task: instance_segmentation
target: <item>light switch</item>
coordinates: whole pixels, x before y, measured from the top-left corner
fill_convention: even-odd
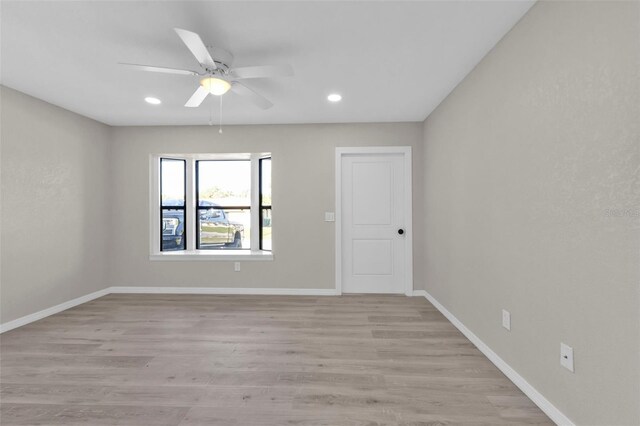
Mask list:
[[[325,222],[334,222],[335,220],[335,213],[333,212],[325,212]]]
[[[511,329],[511,323],[510,312],[506,310],[503,309],[502,312],[502,325],[505,329],[510,331]]]

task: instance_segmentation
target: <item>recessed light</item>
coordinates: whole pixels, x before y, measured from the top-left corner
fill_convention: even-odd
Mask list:
[[[331,94],[327,97],[328,101],[333,102],[337,102],[341,101],[342,97],[340,94],[334,94],[336,93],[332,94]]]
[[[153,105],[157,105],[161,104],[161,100],[157,98],[153,97],[146,97],[145,100],[148,103]]]

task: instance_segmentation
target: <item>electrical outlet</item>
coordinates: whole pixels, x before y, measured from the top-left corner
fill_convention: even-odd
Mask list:
[[[565,368],[574,373],[574,363],[573,348],[561,342],[560,349],[560,364]]]
[[[502,312],[502,325],[506,330],[510,331],[511,329],[511,321],[510,312],[506,310],[503,309]]]
[[[239,272],[241,270],[240,263],[241,262],[235,262],[234,265],[234,270],[235,272]]]

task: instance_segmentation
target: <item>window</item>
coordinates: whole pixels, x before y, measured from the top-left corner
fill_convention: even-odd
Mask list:
[[[196,190],[198,214],[195,216],[198,223],[196,236],[197,240],[196,249],[250,249],[251,219],[251,160],[198,160],[196,164]]]
[[[235,256],[244,259],[269,260],[272,255],[271,155],[267,153],[255,154],[201,154],[152,156],[151,260],[208,259],[221,259],[228,260]]]

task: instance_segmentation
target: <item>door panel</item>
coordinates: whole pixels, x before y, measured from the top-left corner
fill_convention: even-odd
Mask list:
[[[405,235],[398,235],[398,229],[405,229],[405,196],[407,196],[403,183],[404,175],[404,154],[356,154],[341,156],[342,251],[342,288],[344,293],[405,293]]]
[[[393,246],[391,241],[387,239],[381,240],[357,240],[353,239],[353,275],[391,275],[393,272]]]
[[[377,163],[357,162],[352,163],[352,186],[353,208],[352,217],[354,225],[390,225],[392,216],[391,207],[392,191],[391,187],[392,177],[392,163],[381,161]]]

